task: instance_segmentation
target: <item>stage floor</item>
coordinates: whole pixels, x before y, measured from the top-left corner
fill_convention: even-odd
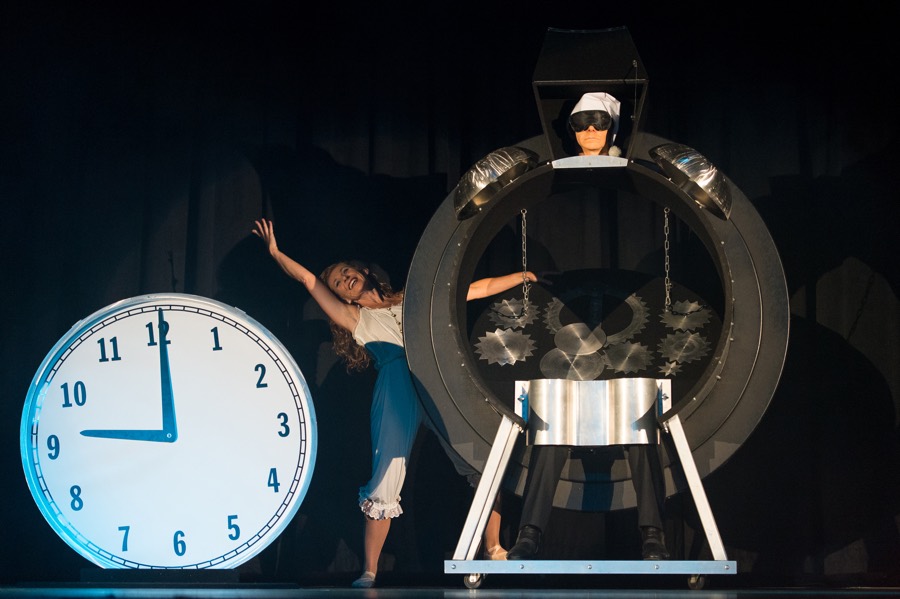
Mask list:
[[[0,599],[87,599],[96,598],[119,599],[334,599],[339,598],[382,599],[644,599],[707,599],[852,598],[867,599],[900,598],[900,588],[849,587],[845,588],[803,587],[769,588],[730,588],[722,582],[722,588],[691,589],[674,584],[668,588],[636,588],[634,580],[623,581],[623,585],[607,584],[600,588],[588,581],[581,585],[570,577],[563,581],[544,578],[530,582],[525,576],[497,581],[486,578],[478,589],[467,589],[460,578],[458,586],[395,586],[387,584],[371,589],[354,589],[342,586],[306,586],[283,584],[247,584],[170,586],[166,585],[119,585],[101,586],[85,584],[31,585],[0,586]]]
[[[514,574],[500,570],[484,573],[476,561],[460,566],[465,570],[481,573],[474,581],[470,574],[405,574],[386,572],[379,576],[378,585],[370,589],[350,589],[354,575],[333,573],[314,578],[274,581],[240,575],[234,570],[118,570],[84,569],[77,582],[21,582],[11,585],[0,585],[0,599],[335,599],[344,597],[370,599],[652,599],[697,599],[854,598],[865,599],[900,598],[900,586],[894,578],[804,580],[786,584],[743,573],[730,574],[686,575],[682,573],[628,574],[595,573],[591,574],[547,572]],[[537,570],[545,562],[535,561],[528,564]]]

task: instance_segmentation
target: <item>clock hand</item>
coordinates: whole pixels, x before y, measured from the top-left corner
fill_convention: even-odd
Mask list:
[[[83,436],[102,438],[173,443],[177,440],[177,430],[174,407],[174,396],[167,347],[167,336],[169,325],[164,319],[162,309],[158,310],[159,319],[158,330],[159,330],[161,394],[162,398],[162,430],[146,430],[128,429],[124,430],[106,429],[92,429],[80,431]]]
[[[174,397],[167,346],[168,344],[167,336],[169,328],[169,323],[164,320],[162,308],[158,310],[159,320],[160,354],[160,366],[162,409],[162,420],[163,430],[171,435],[173,442],[177,437],[177,429],[174,405]]]
[[[164,430],[115,430],[94,429],[81,431],[81,435],[89,437],[143,441],[160,442],[166,442],[170,443],[176,440],[178,434],[170,433]]]

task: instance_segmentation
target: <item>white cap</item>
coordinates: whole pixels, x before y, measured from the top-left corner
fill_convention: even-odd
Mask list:
[[[620,108],[620,103],[616,98],[609,94],[604,92],[591,92],[583,95],[573,108],[571,114],[583,111],[591,111],[595,110],[606,111],[612,117],[613,123],[611,127],[611,134],[615,135],[618,127]]]

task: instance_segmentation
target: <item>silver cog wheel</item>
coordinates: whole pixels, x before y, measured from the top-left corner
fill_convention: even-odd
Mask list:
[[[544,320],[547,328],[553,334],[557,333],[563,326],[560,320],[560,313],[565,304],[559,299],[559,298],[553,297],[545,310]]]
[[[525,326],[533,323],[537,315],[537,309],[534,304],[530,302],[525,306],[523,299],[515,299],[513,300],[504,300],[491,304],[490,309],[490,320],[497,326],[507,329],[524,328]]]
[[[699,334],[685,331],[679,331],[666,336],[659,345],[659,350],[662,355],[670,361],[682,363],[696,361],[707,355],[710,349],[710,345],[708,341]]]
[[[623,373],[636,372],[646,369],[650,364],[652,360],[652,353],[647,346],[639,343],[625,342],[610,346],[603,354],[604,362],[611,368],[617,372]]]
[[[479,341],[476,345],[476,352],[489,364],[512,365],[519,361],[523,361],[528,357],[532,356],[536,345],[530,336],[519,331],[507,330],[498,328],[493,332],[489,332],[483,337],[479,337]]]
[[[671,377],[676,375],[681,372],[681,365],[676,362],[666,362],[664,365],[659,367],[659,373],[664,377]]]
[[[613,334],[607,336],[607,344],[612,345],[633,339],[635,335],[644,329],[649,320],[648,309],[644,301],[634,294],[630,294],[624,301],[632,308],[632,320],[625,328],[617,333]]]
[[[679,301],[672,305],[671,311],[665,310],[660,320],[667,326],[675,330],[693,330],[701,328],[711,320],[711,311],[707,308],[696,302]]]

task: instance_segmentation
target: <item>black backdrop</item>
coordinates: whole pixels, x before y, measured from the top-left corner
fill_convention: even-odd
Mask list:
[[[249,233],[252,218],[274,217],[282,249],[317,269],[339,258],[364,257],[379,263],[401,284],[423,229],[463,172],[486,153],[542,133],[530,79],[546,28],[582,29],[628,26],[650,76],[646,130],[697,149],[729,176],[758,208],[781,251],[791,296],[792,337],[782,382],[761,424],[731,460],[705,480],[726,547],[745,574],[779,582],[847,580],[894,584],[900,569],[899,339],[895,229],[898,224],[896,75],[889,61],[893,29],[875,1],[867,0],[835,13],[786,16],[775,3],[746,5],[732,15],[693,2],[690,8],[633,3],[618,9],[595,3],[383,5],[300,6],[296,3],[4,3],[0,13],[0,197],[6,217],[2,246],[2,492],[6,539],[0,563],[0,583],[77,580],[86,565],[46,526],[24,484],[17,440],[27,385],[48,349],[79,319],[116,300],[145,293],[175,291],[209,296],[242,308],[273,331],[295,355],[313,391],[320,429],[319,461],[306,501],[290,530],[245,569],[245,576],[263,580],[349,579],[358,571],[362,529],[355,491],[368,475],[367,416],[371,374],[348,376],[329,353],[327,328],[302,290],[284,279]],[[405,497],[407,511],[388,539],[386,570],[404,574],[439,574],[461,528],[470,495],[430,436],[418,444]],[[675,497],[671,516],[689,532],[694,525],[689,502]],[[697,556],[696,537],[675,534],[676,555]],[[564,530],[572,515],[556,515]]]

